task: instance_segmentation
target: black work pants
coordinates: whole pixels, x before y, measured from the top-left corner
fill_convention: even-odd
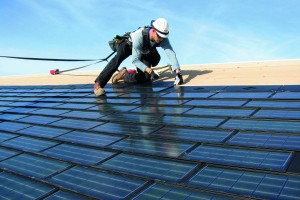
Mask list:
[[[104,88],[112,76],[117,70],[122,62],[133,53],[130,45],[126,42],[121,42],[117,48],[117,53],[109,62],[99,75],[95,81],[100,83],[100,88]],[[151,77],[148,73],[143,72],[139,69],[137,69],[137,71],[139,73],[133,74],[126,73],[124,81],[128,83],[139,83],[149,81]],[[141,59],[144,64],[149,67],[154,66],[158,64],[160,60],[160,56],[156,49],[154,51],[147,54],[143,54]]]

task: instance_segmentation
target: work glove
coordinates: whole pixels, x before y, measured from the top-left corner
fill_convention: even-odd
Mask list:
[[[149,73],[151,77],[152,80],[155,80],[160,78],[160,76],[156,71],[151,69],[151,72]]]
[[[183,84],[183,80],[182,75],[179,71],[179,73],[177,73],[175,78],[174,85],[175,86]]]

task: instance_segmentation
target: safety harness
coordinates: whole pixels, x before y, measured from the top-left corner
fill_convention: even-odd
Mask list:
[[[143,45],[142,50],[143,54],[147,54],[155,51],[157,46],[160,46],[156,42],[154,46],[151,46],[151,45],[149,37],[149,28],[154,28],[151,26],[144,26],[143,29],[142,33],[143,37]],[[127,42],[132,49],[132,44],[131,39],[130,32],[126,32],[123,36],[117,35],[110,41],[108,42],[110,47],[113,51],[117,51],[118,45],[123,42]]]

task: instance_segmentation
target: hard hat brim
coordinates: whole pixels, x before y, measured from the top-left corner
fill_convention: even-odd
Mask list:
[[[163,34],[157,31],[155,32],[162,38],[168,38],[169,37],[169,33],[167,34]]]

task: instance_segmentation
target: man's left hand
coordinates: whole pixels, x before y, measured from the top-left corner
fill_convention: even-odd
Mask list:
[[[174,85],[175,86],[183,84],[183,80],[182,75],[179,71],[179,73],[177,73],[175,78]]]

